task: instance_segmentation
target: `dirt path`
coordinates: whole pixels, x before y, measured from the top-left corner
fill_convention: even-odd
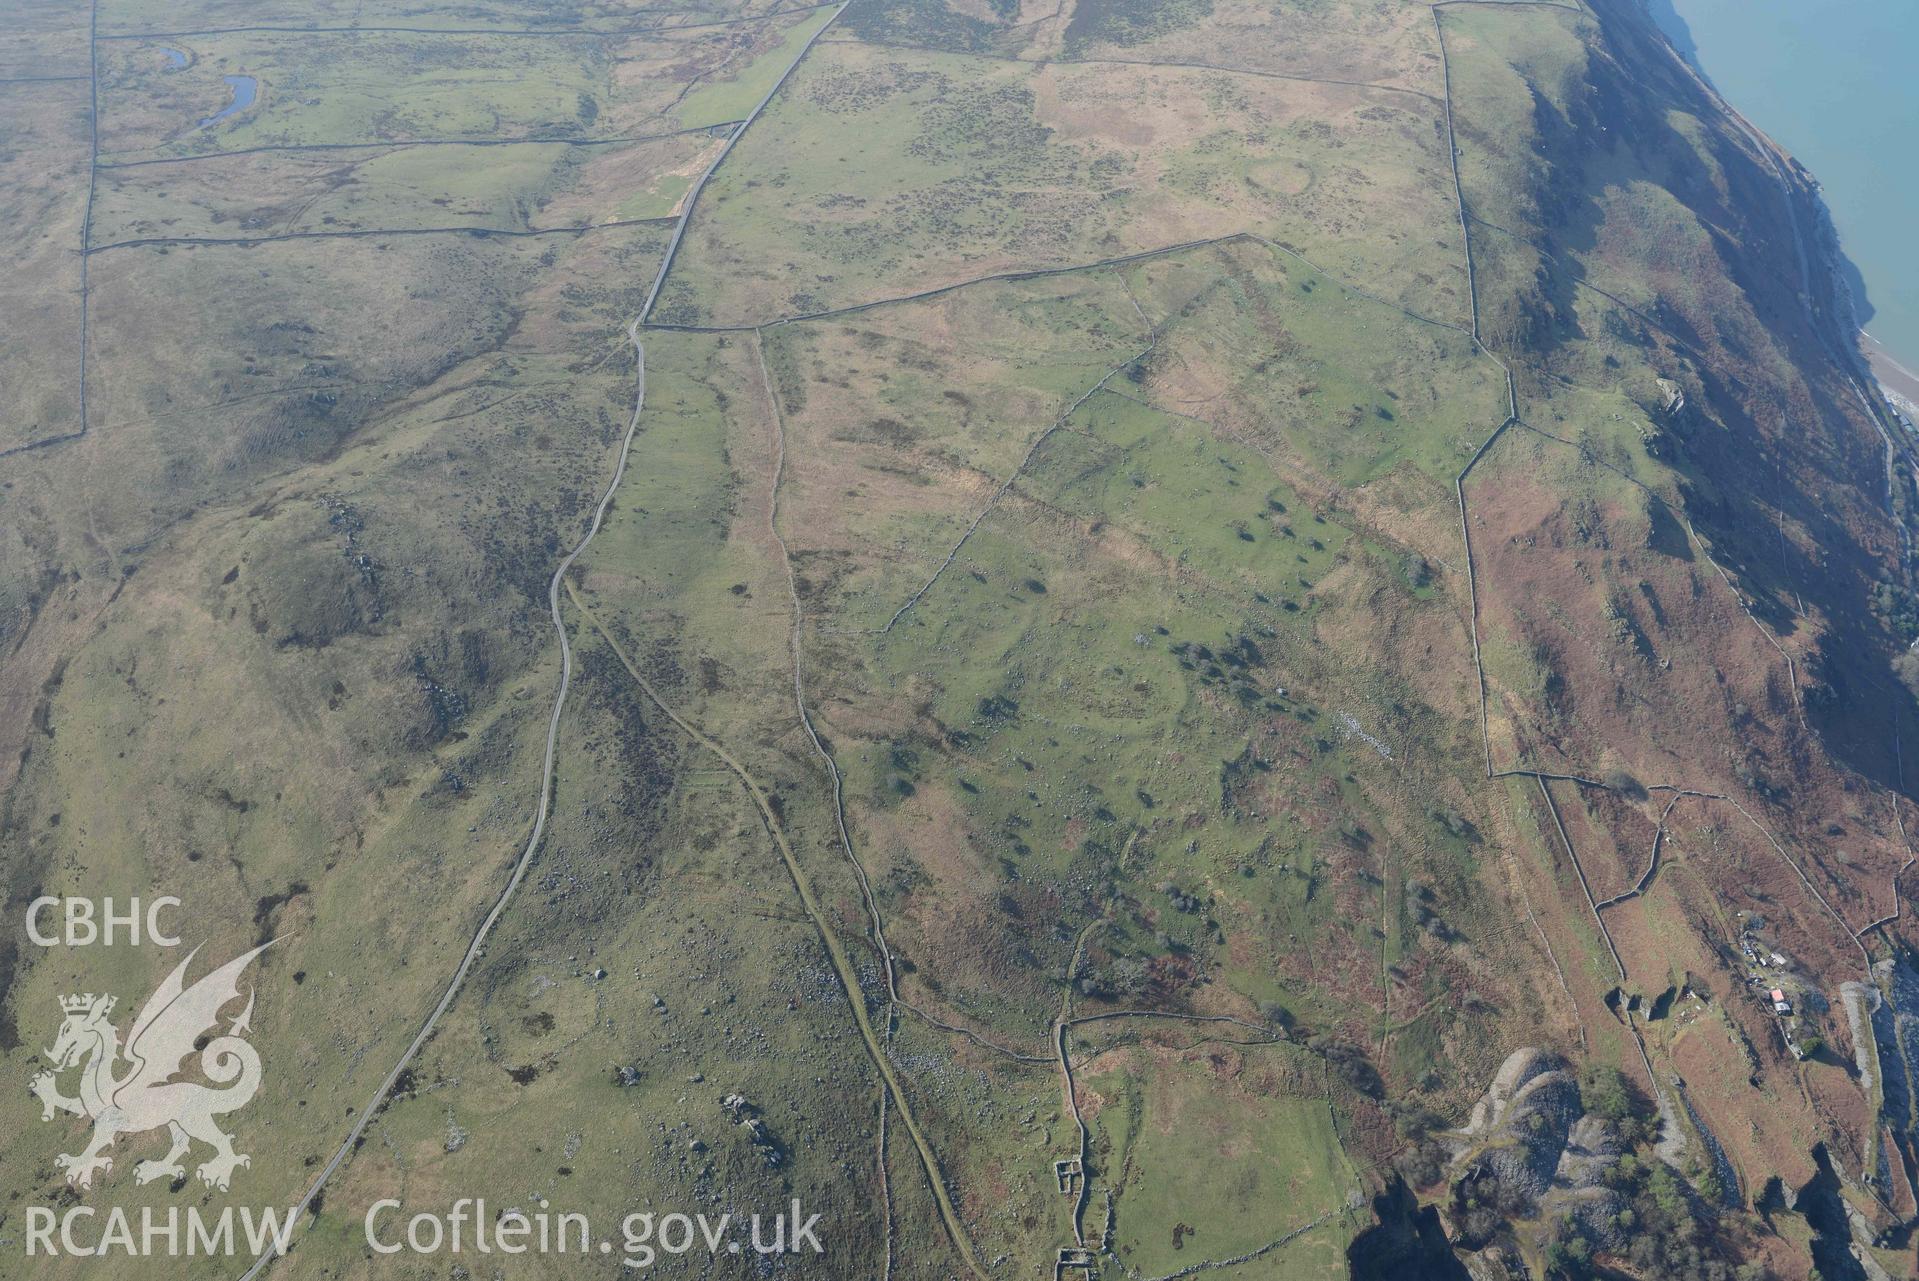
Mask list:
[[[786,456],[783,417],[764,357],[764,346],[756,337],[755,353],[776,431],[776,460],[768,511],[768,528],[779,550],[793,609],[791,645],[795,707],[805,735],[830,777],[835,822],[841,845],[859,884],[886,979],[889,1001],[898,1001],[894,956],[884,937],[882,920],[865,869],[855,853],[845,815],[842,776],[832,755],[817,734],[806,704],[803,659],[804,614],[788,546],[778,527],[779,497]],[[861,995],[837,938],[821,917],[821,929],[838,964],[844,964],[861,1031],[901,1113],[901,1121],[915,1142],[940,1214],[953,1245],[970,1271],[983,1279],[986,1274],[974,1254],[965,1227],[950,1198],[935,1155],[914,1121],[908,1102],[869,1023]]]
[[[679,714],[644,676],[622,646],[569,582],[565,586],[569,599],[611,649],[618,661],[650,701],[690,738],[719,759],[737,777],[753,799],[764,826],[773,839],[803,907],[820,938],[847,998],[866,1050],[881,1077],[885,1091],[916,1148],[950,1237],[972,1271],[983,1277],[959,1218],[947,1195],[937,1160],[919,1125],[867,1011],[865,994],[855,969],[818,899],[811,881],[801,865],[763,787],[744,765],[690,721]]]
[[[615,460],[612,475],[597,504],[590,525],[571,551],[560,561],[548,583],[549,615],[558,637],[562,661],[560,681],[548,721],[535,822],[525,846],[497,899],[481,922],[435,1007],[366,1105],[359,1112],[352,1128],[291,1212],[295,1223],[312,1208],[329,1180],[356,1149],[367,1128],[402,1074],[409,1068],[455,1000],[489,936],[520,885],[542,841],[549,816],[557,751],[557,737],[571,682],[573,657],[560,608],[560,592],[567,572],[597,534],[624,473],[645,400],[645,355],[635,320],[626,330],[635,352],[636,392],[632,413]],[[253,1281],[277,1256],[271,1245],[256,1258],[239,1281]]]

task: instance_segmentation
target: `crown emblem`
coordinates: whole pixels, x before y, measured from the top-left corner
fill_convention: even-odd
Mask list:
[[[91,993],[60,997],[60,1004],[63,1011],[68,1014],[86,1013],[95,1010],[103,1016],[110,1013],[117,999],[110,995],[97,996]]]

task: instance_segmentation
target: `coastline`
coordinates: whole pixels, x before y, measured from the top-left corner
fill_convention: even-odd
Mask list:
[[[1866,346],[1867,333],[1859,323],[1846,259],[1817,179],[1789,150],[1749,118],[1727,98],[1697,60],[1674,38],[1674,34],[1642,0],[1640,3],[1675,62],[1691,76],[1697,86],[1771,166],[1786,203],[1801,274],[1807,321],[1815,331],[1825,330],[1824,342],[1835,357],[1851,357],[1852,373],[1868,375],[1878,387],[1878,379]],[[1810,234],[1800,221],[1795,208],[1803,199],[1813,222]],[[1815,280],[1823,280],[1827,291],[1826,307],[1814,289]],[[1884,359],[1898,367],[1887,352]]]
[[[1867,330],[1859,329],[1861,349],[1880,387],[1897,409],[1909,419],[1919,423],[1919,372],[1899,362],[1891,352],[1881,344]]]
[[[1902,361],[1894,351],[1876,338],[1859,320],[1855,287],[1860,283],[1856,267],[1845,254],[1839,232],[1816,179],[1782,148],[1782,152],[1796,173],[1816,216],[1816,231],[1813,252],[1818,268],[1825,272],[1835,311],[1834,320],[1842,345],[1851,337],[1847,352],[1858,360],[1859,371],[1892,413],[1899,425],[1911,431],[1919,416],[1919,374],[1912,366],[1919,361]]]
[[[1684,65],[1758,145],[1770,150],[1812,212],[1812,224],[1801,250],[1813,258],[1812,266],[1828,294],[1832,327],[1859,369],[1908,421],[1919,417],[1919,353],[1901,326],[1893,346],[1866,328],[1874,319],[1869,283],[1849,254],[1822,185],[1795,153],[1741,110],[1708,70],[1709,51],[1702,51],[1686,14],[1691,11],[1685,0],[1638,0],[1638,4]],[[1812,123],[1803,118],[1798,122],[1802,132]],[[1816,308],[1822,300],[1816,297],[1809,300]]]

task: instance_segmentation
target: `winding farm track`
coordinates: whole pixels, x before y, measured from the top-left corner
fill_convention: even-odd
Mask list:
[[[262,32],[298,34],[345,33],[401,33],[428,36],[483,36],[609,38],[743,24],[834,8],[832,15],[816,30],[745,120],[734,123],[723,147],[693,184],[674,223],[674,230],[639,315],[629,323],[626,334],[634,349],[636,387],[633,409],[614,461],[611,479],[602,493],[588,528],[554,571],[548,587],[549,612],[561,649],[561,675],[548,722],[535,823],[503,889],[481,922],[438,1002],[293,1212],[296,1220],[313,1206],[325,1186],[354,1151],[395,1084],[431,1038],[458,995],[491,932],[507,908],[539,850],[549,818],[559,729],[570,689],[573,657],[560,604],[563,586],[583,616],[598,630],[645,692],[679,727],[725,761],[760,802],[762,817],[776,837],[803,900],[810,900],[810,889],[795,856],[775,823],[762,793],[749,774],[718,745],[668,707],[638,673],[611,634],[578,597],[564,577],[598,533],[625,471],[645,402],[645,350],[641,335],[644,328],[691,333],[754,333],[757,339],[771,326],[848,316],[880,307],[929,299],[979,284],[1044,278],[1074,272],[1108,269],[1167,255],[1243,239],[1293,253],[1250,233],[1240,233],[1112,257],[1081,265],[999,273],[884,299],[751,324],[711,326],[648,323],[705,186],[755,120],[774,99],[808,53],[843,14],[846,4],[802,6],[724,22],[602,30],[481,29],[264,27],[213,28],[172,32],[98,32],[97,1],[89,10],[89,76],[22,77],[0,83],[88,79],[91,87],[88,192],[81,232],[79,430],[0,452],[0,457],[80,438],[88,430],[87,386],[88,260],[93,252],[149,245],[198,244],[246,244],[283,239],[467,233],[477,235],[523,236],[579,233],[603,226],[666,222],[670,219],[645,219],[593,226],[516,230],[437,228],[301,233],[249,238],[154,238],[92,245],[91,236],[94,195],[99,169],[187,163],[261,151],[395,148],[413,145],[498,146],[526,142],[555,142],[591,146],[651,139],[436,139],[416,143],[298,144],[196,156],[101,163],[99,159],[98,78],[98,45],[101,40],[134,40]],[[1631,891],[1602,903],[1595,900],[1557,810],[1549,785],[1552,780],[1603,788],[1608,785],[1588,778],[1522,769],[1497,771],[1493,765],[1487,709],[1487,687],[1478,633],[1478,593],[1465,488],[1466,477],[1508,429],[1517,426],[1534,431],[1520,417],[1516,383],[1510,365],[1481,342],[1478,290],[1475,281],[1470,213],[1464,193],[1453,116],[1452,80],[1441,10],[1463,4],[1527,5],[1583,13],[1578,7],[1549,0],[1443,0],[1431,6],[1443,70],[1444,98],[1401,87],[1350,81],[1322,82],[1415,95],[1442,104],[1470,301],[1469,327],[1407,313],[1412,318],[1465,333],[1479,352],[1502,368],[1507,386],[1509,414],[1477,449],[1455,479],[1466,559],[1473,655],[1477,676],[1487,779],[1530,777],[1537,782],[1574,866],[1594,917],[1623,977],[1624,969],[1599,910],[1645,890],[1657,868],[1659,846],[1667,817],[1682,796],[1710,796],[1728,801],[1760,829],[1783,859],[1792,865],[1812,895],[1845,929],[1870,965],[1861,936],[1865,931],[1853,932],[1776,839],[1736,799],[1671,787],[1661,788],[1675,793],[1662,815],[1646,873]],[[1074,1020],[1067,1005],[1053,1029],[1055,1055],[1027,1055],[996,1044],[969,1029],[944,1022],[899,998],[893,960],[873,892],[854,848],[845,813],[841,775],[831,753],[815,731],[807,708],[802,661],[804,620],[791,560],[777,525],[779,477],[784,471],[784,427],[778,426],[779,452],[768,519],[785,563],[795,611],[792,638],[795,705],[808,738],[831,778],[835,813],[840,841],[860,883],[875,945],[884,964],[890,1001],[931,1024],[1026,1064],[1058,1063],[1080,1132],[1082,1160],[1087,1154],[1088,1134],[1078,1109],[1067,1038],[1072,1027],[1107,1020],[1138,1018],[1233,1023],[1267,1034],[1269,1029],[1231,1017],[1190,1016],[1151,1010],[1118,1010]],[[868,1018],[856,975],[839,944],[829,921],[809,905],[851,999],[863,1038],[881,1076],[881,1179],[888,1201],[887,1274],[892,1266],[890,1187],[885,1186],[884,1135],[890,1109],[898,1108],[901,1124],[909,1131],[927,1174],[945,1226],[963,1260],[976,1275],[985,1275],[973,1255],[957,1210],[952,1206],[932,1148],[921,1134],[883,1046]],[[1141,358],[1136,355],[1115,368],[1078,398],[1034,443],[1027,458],[1084,402],[1125,366]],[[933,577],[896,612],[889,628],[922,597],[992,507],[989,501]],[[1324,1216],[1242,1259],[1198,1265],[1187,1272],[1249,1260],[1270,1251],[1330,1216]],[[1792,189],[1773,154],[1760,138],[1753,138],[1780,181],[1792,214]],[[1166,66],[1231,73],[1239,69],[1202,64],[1157,63],[1104,59],[1121,65]],[[770,406],[778,425],[779,403],[760,343],[756,345]],[[1796,216],[1793,212],[1795,240],[1806,290],[1812,278]],[[273,1261],[272,1251],[259,1255],[241,1279],[251,1281]],[[1074,1220],[1075,1237],[1084,1244],[1080,1223],[1089,1181],[1084,1178]],[[1884,436],[1885,431],[1870,401],[1854,381],[1853,389]],[[1309,81],[1320,79],[1241,70],[1240,74]],[[1792,657],[1768,634],[1792,671],[1795,699],[1798,692]],[[1868,931],[1898,915],[1896,881],[1893,915],[1866,927]],[[1017,468],[993,497],[1003,494],[1021,472]],[[668,137],[728,126],[713,126],[651,137]],[[1890,488],[1893,444],[1888,436],[1888,483]],[[1350,286],[1342,286],[1385,305],[1396,306]],[[1731,577],[1714,561],[1714,566],[1732,589]],[[1727,113],[1744,129],[1744,121],[1727,106]],[[1541,940],[1551,958],[1551,945],[1540,928]],[[1903,451],[1909,463],[1914,461],[1910,451]],[[1059,65],[1076,65],[1069,58]],[[1583,1042],[1586,1028],[1578,1027]]]
[[[885,973],[889,1000],[899,1000],[893,954],[884,937],[881,917],[865,868],[855,853],[845,815],[843,779],[836,762],[817,733],[806,703],[803,656],[805,620],[796,571],[778,521],[780,490],[786,463],[786,439],[780,402],[765,361],[763,342],[755,341],[755,353],[775,428],[776,458],[768,511],[768,530],[778,547],[792,605],[790,646],[793,668],[792,690],[798,719],[811,746],[830,776],[835,822],[840,842],[856,876]],[[918,1151],[937,1209],[950,1241],[968,1269],[979,1278],[987,1276],[975,1255],[963,1221],[953,1204],[934,1151],[921,1132],[886,1051],[875,1035],[866,1012],[863,992],[828,920],[820,916],[820,930],[838,965],[845,967],[841,979],[848,987],[848,997],[869,1052]]]
[[[548,585],[549,611],[561,651],[561,676],[548,723],[535,821],[526,843],[497,899],[478,927],[439,1000],[337,1148],[293,1210],[294,1223],[310,1210],[326,1184],[352,1153],[400,1077],[430,1039],[458,995],[488,936],[510,903],[540,847],[550,813],[559,729],[571,684],[573,657],[559,600],[565,574],[597,535],[623,476],[645,404],[645,350],[640,335],[645,309],[627,325],[627,336],[635,352],[636,390],[632,412],[616,456],[613,471],[582,537],[556,567]],[[771,99],[814,42],[809,40],[767,95],[734,133],[714,163],[718,163]],[[945,1216],[952,1208],[926,1143],[907,1114],[907,1123],[929,1167],[935,1196]],[[868,1044],[877,1049],[855,976],[847,994]],[[239,1281],[253,1281],[279,1256],[271,1245],[257,1256]],[[962,1230],[954,1243],[975,1274],[984,1278],[954,1212],[949,1224]],[[880,1072],[903,1106],[905,1101],[882,1051],[876,1059]],[[674,236],[675,246],[692,214],[697,187],[687,201]],[[671,257],[670,249],[648,296],[648,307],[663,282]],[[845,959],[831,935],[826,945],[838,962]],[[796,883],[804,887],[795,861]]]
[[[626,672],[648,698],[675,726],[722,762],[737,777],[754,802],[764,827],[773,839],[803,907],[822,942],[851,1009],[864,1045],[881,1079],[884,1099],[892,1100],[925,1168],[931,1186],[956,1247],[977,1275],[984,1275],[973,1258],[958,1216],[947,1197],[944,1180],[931,1147],[917,1124],[896,1073],[867,1012],[866,998],[857,973],[790,842],[767,791],[736,757],[675,709],[644,676],[621,643],[580,597],[570,582],[564,586],[575,607],[602,637]]]
[[[356,1148],[360,1139],[401,1076],[429,1040],[458,995],[485,942],[523,880],[543,840],[551,806],[559,730],[571,683],[573,656],[560,606],[560,594],[565,575],[597,534],[622,479],[645,401],[645,354],[636,319],[626,331],[634,349],[636,386],[633,409],[616,455],[612,475],[597,504],[586,532],[555,568],[548,585],[549,614],[560,646],[561,674],[547,728],[535,821],[528,839],[496,901],[481,922],[435,1007],[358,1116],[345,1138],[292,1211],[294,1223],[311,1208],[329,1180]],[[257,1257],[239,1281],[252,1281],[278,1256],[271,1246]]]

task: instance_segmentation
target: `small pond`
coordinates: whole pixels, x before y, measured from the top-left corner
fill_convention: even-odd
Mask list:
[[[219,112],[200,121],[200,127],[207,127],[252,105],[257,95],[257,81],[254,77],[242,75],[226,75],[224,79],[232,92],[232,101]]]

